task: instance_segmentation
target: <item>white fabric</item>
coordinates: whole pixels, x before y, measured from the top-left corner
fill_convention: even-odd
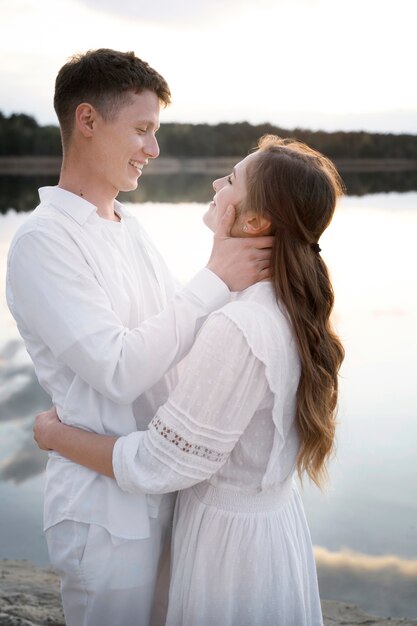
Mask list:
[[[144,428],[166,398],[176,379],[174,371],[166,373],[189,349],[206,315],[229,300],[229,292],[223,282],[207,269],[202,270],[183,290],[174,294],[175,284],[167,268],[136,219],[117,202],[114,207],[122,219],[119,223],[101,219],[93,205],[71,193],[55,187],[40,189],[41,203],[17,232],[12,242],[8,260],[7,293],[8,304],[34,363],[40,383],[50,395],[63,421],[98,433],[122,435]],[[123,493],[114,481],[53,454],[49,459],[46,479],[44,528],[49,527],[65,519],[103,526],[115,537],[140,538],[150,535],[148,513],[156,514],[161,499]]]
[[[113,454],[113,468],[119,486],[126,491],[136,493],[142,490],[148,493],[164,493],[186,488],[210,477],[217,472],[213,480],[218,481],[225,471],[226,480],[233,484],[233,473],[227,460],[235,444],[239,441],[234,453],[239,455],[243,433],[251,420],[256,423],[269,416],[273,401],[265,379],[264,367],[253,355],[244,337],[235,324],[222,315],[215,315],[205,324],[185,362],[180,382],[164,406],[160,408],[151,423],[148,431],[133,433],[116,441]],[[242,452],[236,463],[243,467],[247,452],[243,438]],[[270,451],[269,444],[261,457],[263,464]],[[253,416],[263,400],[263,409]],[[273,428],[269,423],[271,439],[273,435]],[[256,492],[258,486],[255,481],[252,486]]]
[[[150,520],[150,534],[148,538],[135,540],[118,538],[110,535],[102,526],[86,524],[69,520],[63,521],[49,528],[45,533],[52,564],[61,578],[61,585],[64,613],[67,626],[148,626],[150,623],[159,563],[170,543],[174,497],[161,508],[157,517]],[[152,624],[161,626],[165,623],[166,607],[154,607]]]
[[[236,300],[210,316],[202,328],[188,357],[179,383],[164,406],[159,409],[146,432],[135,433],[119,438],[114,448],[113,467],[118,484],[126,491],[161,493],[180,489],[174,523],[172,565],[167,625],[230,626],[321,626],[322,622],[316,572],[309,533],[300,499],[293,481],[299,443],[295,425],[296,394],[300,373],[299,358],[288,320],[275,301],[271,283],[260,283],[237,295]]]

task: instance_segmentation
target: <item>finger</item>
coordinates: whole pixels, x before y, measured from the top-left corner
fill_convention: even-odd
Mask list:
[[[271,269],[271,265],[268,259],[265,260],[259,260],[257,264],[258,266],[258,271],[261,271],[267,269]]]
[[[271,258],[271,250],[269,249],[258,249],[253,251],[253,258],[260,261],[270,260]]]
[[[272,277],[271,268],[267,267],[269,268],[262,269],[259,273],[259,280],[262,280],[269,279]]]
[[[276,239],[272,236],[264,236],[262,237],[255,237],[250,239],[250,242],[253,247],[261,249],[268,249],[272,248],[275,240]]]
[[[235,210],[234,206],[230,204],[227,208],[224,214],[218,224],[215,233],[216,237],[226,237],[226,238],[231,236],[231,230],[235,220]]]
[[[271,265],[271,254],[270,250],[266,249],[260,250],[252,250],[248,252],[245,256],[245,258],[248,264],[253,264],[260,265],[258,264]]]

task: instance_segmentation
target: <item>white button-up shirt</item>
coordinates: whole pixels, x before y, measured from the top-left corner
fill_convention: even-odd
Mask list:
[[[175,369],[171,369],[190,349],[196,333],[207,315],[227,302],[230,294],[225,284],[208,269],[201,270],[183,290],[175,292],[175,284],[166,266],[137,220],[115,201],[115,209],[122,221],[114,222],[100,218],[94,205],[63,189],[52,187],[40,189],[41,203],[16,233],[9,252],[7,280],[7,301],[33,362],[40,383],[48,393],[65,423],[103,434],[123,435],[146,428],[159,406],[164,403],[175,382]],[[147,537],[149,530],[149,516],[157,512],[159,497],[123,493],[113,480],[71,462],[53,452],[48,461],[45,492],[45,529],[65,519],[103,525],[112,535],[128,538]]]

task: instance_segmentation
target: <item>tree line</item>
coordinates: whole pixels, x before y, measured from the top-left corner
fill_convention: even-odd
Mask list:
[[[379,159],[417,159],[417,135],[409,134],[393,134],[371,133],[363,131],[347,132],[336,132],[314,131],[300,128],[292,129],[285,129],[268,123],[253,125],[246,122],[233,123],[205,124],[168,123],[162,124],[158,134],[158,140],[162,155],[168,157],[234,157],[247,154],[255,146],[259,137],[265,134],[275,134],[281,137],[291,137],[305,142],[333,159]],[[59,129],[54,125],[40,126],[33,117],[25,114],[12,114],[8,117],[0,112],[0,156],[61,156],[61,145]]]

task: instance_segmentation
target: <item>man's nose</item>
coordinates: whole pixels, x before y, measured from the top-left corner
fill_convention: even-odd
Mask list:
[[[159,147],[157,140],[155,136],[152,136],[146,144],[145,149],[145,151],[148,157],[153,159],[158,157],[160,152]]]

